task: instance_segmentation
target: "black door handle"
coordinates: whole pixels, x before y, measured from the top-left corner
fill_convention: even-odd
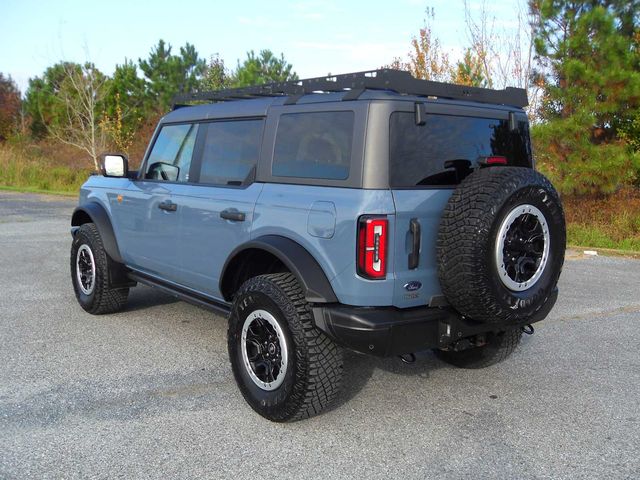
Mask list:
[[[228,220],[240,222],[245,221],[245,213],[237,211],[238,210],[232,209],[226,209],[221,212],[220,215],[221,218]]]
[[[412,235],[412,250],[408,257],[408,268],[413,269],[417,268],[419,264],[420,249],[421,231],[420,222],[415,218],[410,219],[410,232]]]
[[[168,200],[158,204],[158,208],[159,208],[166,211],[171,211],[173,212],[177,210],[177,204],[174,203]]]

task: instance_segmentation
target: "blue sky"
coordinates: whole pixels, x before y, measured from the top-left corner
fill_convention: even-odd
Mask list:
[[[436,13],[436,33],[445,47],[457,54],[466,43],[463,0],[440,0],[427,2],[419,0],[367,1],[302,0],[286,2],[270,1],[242,1],[236,2],[157,0],[150,3],[118,0],[96,1],[72,1],[0,0],[0,72],[11,75],[22,90],[26,89],[28,78],[41,74],[46,67],[62,59],[79,62],[90,60],[109,75],[116,65],[126,59],[146,58],[151,48],[162,37],[176,49],[188,42],[194,44],[202,58],[217,53],[232,67],[251,49],[268,48],[277,53],[283,52],[301,78],[378,68],[398,56],[406,56],[411,38],[422,26],[426,8],[433,7]],[[486,4],[499,25],[511,25],[515,16],[517,0],[497,0]],[[480,2],[471,1],[472,11],[480,8]]]

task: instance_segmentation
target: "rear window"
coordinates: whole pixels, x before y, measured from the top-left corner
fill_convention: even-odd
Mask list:
[[[348,178],[349,174],[354,123],[354,111],[341,111],[339,112],[323,112],[284,114],[280,117],[277,131],[272,171],[273,176],[343,180]]]
[[[527,122],[519,122],[519,129],[514,132],[510,131],[507,120],[474,117],[439,115],[427,115],[425,125],[416,125],[414,112],[396,112],[391,115],[390,126],[390,144],[389,177],[391,187],[431,186],[456,185],[478,166],[478,161],[484,157],[495,156],[505,156],[509,166],[530,166],[531,153],[528,126]]]
[[[207,129],[203,152],[201,169],[199,183],[222,185],[242,185],[248,183],[258,160],[263,126],[263,120],[239,120],[237,121],[224,121],[208,123],[204,125]]]

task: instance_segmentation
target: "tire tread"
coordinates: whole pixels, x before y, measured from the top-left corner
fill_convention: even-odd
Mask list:
[[[310,307],[296,278],[293,274],[287,272],[261,275],[247,280],[241,287],[236,296],[241,299],[244,294],[258,291],[268,296],[282,311],[287,319],[289,328],[294,339],[297,370],[297,376],[292,393],[280,411],[266,418],[277,421],[294,421],[304,419],[318,414],[333,404],[340,390],[343,370],[343,357],[341,348],[315,326]],[[238,381],[241,391],[250,404],[252,404],[249,394],[241,381]],[[229,342],[233,341],[234,318],[230,322]],[[232,311],[232,315],[237,314],[235,307]]]
[[[92,314],[99,315],[113,313],[120,311],[125,306],[128,296],[129,288],[109,288],[109,272],[110,262],[114,262],[108,256],[103,245],[102,239],[96,226],[94,223],[86,223],[81,226],[74,239],[74,246],[76,239],[80,240],[84,237],[92,251],[96,265],[96,284],[94,288],[93,297],[90,302],[83,302],[75,278],[75,255],[76,249],[72,247],[71,264],[71,272],[76,298],[85,311]]]
[[[487,259],[492,257],[491,249],[494,244],[489,237],[498,212],[506,200],[527,188],[537,188],[548,197],[548,204],[562,224],[561,235],[553,240],[565,250],[564,214],[558,194],[547,178],[531,168],[513,167],[492,167],[479,170],[468,176],[453,193],[443,212],[437,238],[438,274],[443,293],[454,307],[462,314],[475,320],[489,323],[497,321],[523,321],[518,312],[495,301],[489,286],[491,282]],[[556,259],[557,271],[552,280],[554,286],[561,272],[563,258]],[[548,301],[551,288],[546,297],[537,303],[537,311]],[[536,312],[531,312],[528,318]]]

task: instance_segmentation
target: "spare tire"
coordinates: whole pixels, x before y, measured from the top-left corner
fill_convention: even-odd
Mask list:
[[[444,210],[438,233],[437,248],[439,278],[443,292],[453,307],[466,317],[484,323],[524,323],[543,307],[556,287],[563,263],[566,240],[564,213],[558,194],[547,178],[530,168],[497,166],[479,169],[463,180],[454,192]]]

